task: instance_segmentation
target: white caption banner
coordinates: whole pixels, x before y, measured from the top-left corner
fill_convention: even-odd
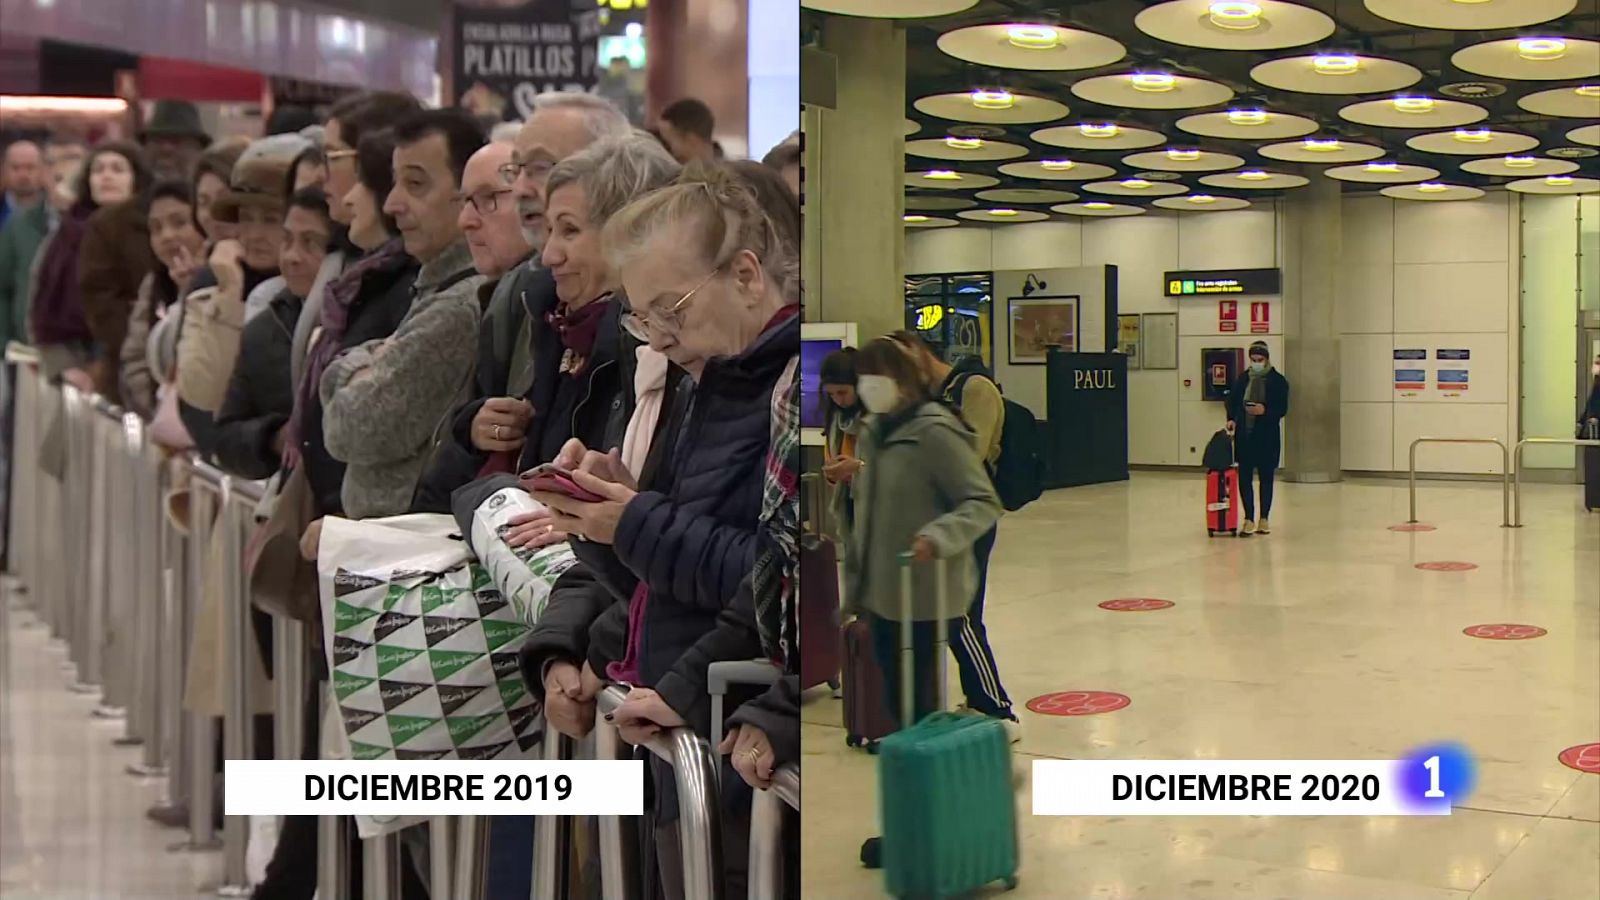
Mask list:
[[[1364,760],[1144,760],[1094,761],[1036,760],[1033,765],[1033,815],[1058,816],[1319,816],[1450,815],[1449,798],[1427,799],[1406,796],[1401,785],[1401,762]]]
[[[643,769],[640,760],[600,761],[472,761],[445,760],[229,761],[225,763],[225,815],[356,815],[375,816],[526,815],[643,815]]]

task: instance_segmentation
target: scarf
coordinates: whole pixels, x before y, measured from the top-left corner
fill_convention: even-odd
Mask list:
[[[651,447],[651,443],[663,406],[669,361],[664,355],[644,345],[636,350],[637,364],[635,378],[636,407],[627,425],[621,451],[622,461],[635,480],[640,477]]]
[[[352,309],[360,295],[364,278],[370,274],[391,273],[402,269],[410,262],[400,238],[394,238],[353,264],[339,276],[328,283],[321,308],[320,335],[313,336],[306,352],[306,367],[304,376],[299,383],[289,424],[284,462],[291,466],[297,457],[301,437],[304,433],[306,415],[318,402],[318,392],[321,378],[327,367],[340,352]]]
[[[1246,404],[1254,403],[1265,404],[1266,396],[1267,376],[1274,371],[1270,363],[1258,373],[1252,370],[1249,373],[1244,400]],[[1249,434],[1254,428],[1257,416],[1246,412],[1244,426],[1244,433]]]
[[[578,374],[582,372],[591,356],[598,337],[600,324],[613,298],[612,294],[608,293],[574,310],[564,303],[546,315],[546,321],[557,333],[564,349],[560,370],[562,374]]]
[[[765,469],[762,511],[758,526],[757,554],[749,581],[763,652],[787,673],[797,674],[800,662],[800,640],[796,600],[799,577],[799,474],[800,470],[798,357],[793,357],[773,389],[770,445]]]

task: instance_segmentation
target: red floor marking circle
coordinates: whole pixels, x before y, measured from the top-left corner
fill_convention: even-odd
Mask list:
[[[1115,711],[1130,705],[1132,699],[1119,693],[1099,691],[1068,691],[1047,694],[1028,700],[1026,709],[1036,713],[1055,716],[1075,716],[1090,715]]]
[[[1405,523],[1389,526],[1387,529],[1393,532],[1414,533],[1419,532],[1432,532],[1437,530],[1436,526],[1420,523]]]
[[[1521,624],[1497,623],[1471,626],[1463,630],[1464,634],[1471,637],[1495,640],[1524,640],[1543,636],[1548,633],[1546,629],[1536,626]]]
[[[1590,743],[1570,747],[1560,753],[1558,757],[1559,761],[1570,768],[1590,774],[1600,774],[1600,743]]]
[[[1175,606],[1173,602],[1165,600],[1152,598],[1120,598],[1099,603],[1098,608],[1114,611],[1151,611],[1169,608]]]
[[[1477,565],[1469,562],[1451,561],[1421,562],[1415,565],[1416,569],[1427,571],[1450,572],[1462,572],[1478,569]]]

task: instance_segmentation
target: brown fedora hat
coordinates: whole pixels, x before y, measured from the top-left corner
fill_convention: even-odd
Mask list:
[[[281,210],[286,206],[290,174],[295,162],[303,152],[313,146],[309,140],[297,134],[283,134],[252,141],[233,166],[228,190],[213,205],[212,216],[223,223],[237,223],[240,209],[246,205]]]

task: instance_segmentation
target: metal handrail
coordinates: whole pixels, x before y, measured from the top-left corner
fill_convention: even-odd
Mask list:
[[[1512,463],[1510,453],[1504,442],[1496,438],[1457,438],[1419,437],[1411,443],[1409,453],[1409,491],[1410,513],[1408,523],[1417,524],[1416,476],[1417,472],[1416,461],[1417,446],[1425,443],[1462,444],[1492,444],[1499,447],[1502,453],[1503,465],[1502,481],[1503,517],[1502,527],[1512,527],[1511,500]]]
[[[794,811],[799,811],[799,769],[795,763],[782,765],[775,773],[770,788],[755,791],[752,800],[749,851],[749,873],[748,900],[779,900],[783,894],[782,807],[785,803]]]
[[[1522,469],[1521,463],[1524,447],[1530,444],[1547,445],[1562,445],[1578,447],[1600,447],[1600,440],[1592,440],[1561,438],[1545,438],[1536,437],[1520,439],[1515,446],[1513,455],[1515,470],[1513,481],[1514,511],[1511,527],[1518,528],[1522,527],[1521,477]]]

